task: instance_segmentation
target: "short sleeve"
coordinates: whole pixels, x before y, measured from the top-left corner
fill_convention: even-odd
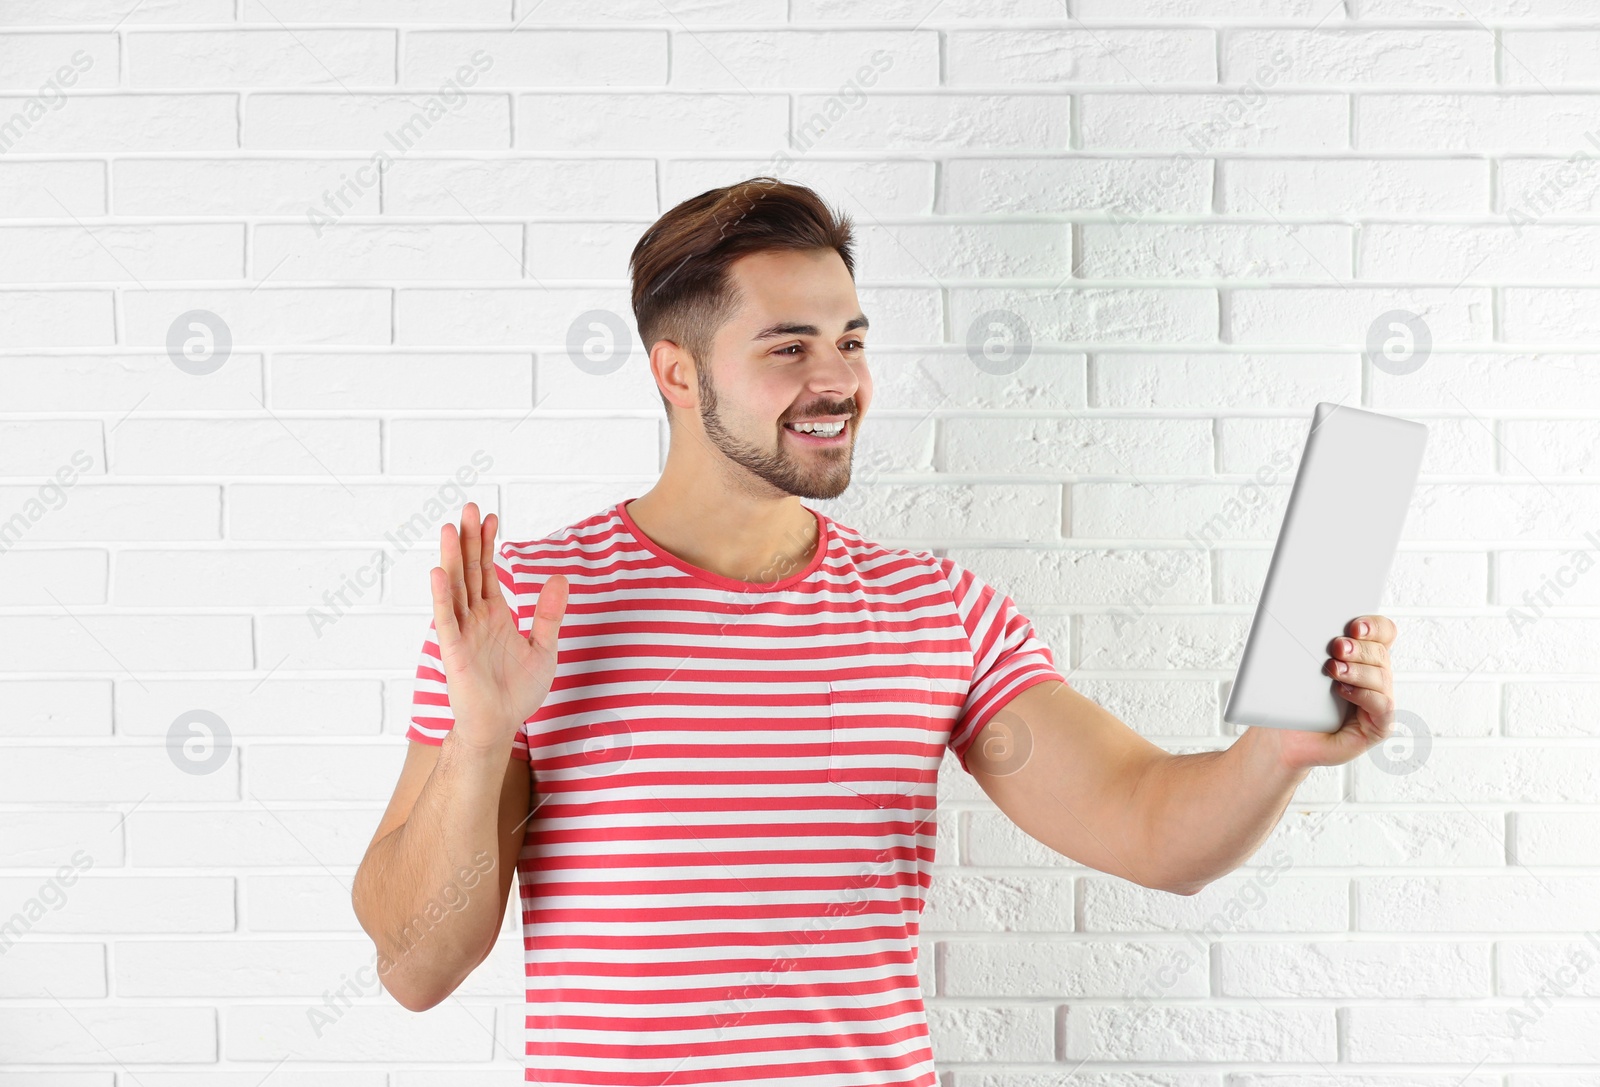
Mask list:
[[[440,746],[454,723],[434,622],[430,615],[427,633],[420,652],[414,680],[411,720],[406,735],[407,739]],[[526,634],[508,553],[509,542],[502,542],[496,553],[497,576],[503,593],[517,618],[518,629]],[[525,762],[530,758],[526,734],[520,729],[513,740],[512,756]]]
[[[1050,680],[1067,682],[1056,666],[1053,653],[1011,598],[949,559],[937,559],[953,595],[957,612],[971,644],[974,665],[971,685],[947,745],[968,773],[967,755],[974,739],[1007,702],[1029,687]]]

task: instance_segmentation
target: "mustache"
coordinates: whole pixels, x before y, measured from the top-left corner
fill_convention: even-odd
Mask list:
[[[836,406],[827,407],[827,410],[814,410],[799,414],[781,421],[785,423],[800,422],[833,416],[846,415],[853,419],[857,414],[856,404],[852,401]]]

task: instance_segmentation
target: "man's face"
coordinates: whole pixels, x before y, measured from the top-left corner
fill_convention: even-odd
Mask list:
[[[760,252],[741,257],[729,269],[744,301],[740,311],[716,332],[710,365],[699,366],[700,419],[707,440],[726,457],[783,493],[816,500],[838,497],[849,485],[855,439],[873,391],[865,357],[866,324],[851,276],[836,251],[824,250]],[[842,424],[837,436],[803,433],[792,428],[795,423]]]

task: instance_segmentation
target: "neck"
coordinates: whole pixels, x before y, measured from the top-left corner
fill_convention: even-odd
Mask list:
[[[765,494],[750,494],[748,488],[723,485],[713,473],[675,472],[670,453],[667,470],[650,490],[628,504],[627,511],[641,531],[664,550],[693,565],[727,578],[756,584],[774,582],[798,573],[810,563],[820,542],[817,520],[798,497],[768,488]]]

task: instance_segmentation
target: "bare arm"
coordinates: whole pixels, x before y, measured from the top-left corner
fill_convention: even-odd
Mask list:
[[[474,753],[448,735],[441,746],[412,741],[393,797],[354,879],[352,899],[358,918],[378,949],[379,980],[401,1005],[412,1011],[424,1011],[446,998],[490,954],[502,923],[525,833],[533,790],[528,763],[509,755],[499,761]]]
[[[1384,737],[1395,716],[1389,648],[1397,635],[1393,622],[1380,614],[1353,618],[1344,636],[1330,642],[1325,670],[1347,685],[1339,694],[1348,702],[1346,719],[1335,733],[1252,727],[1225,750],[1175,756],[1150,743],[1112,714],[1058,680],[1035,684],[1013,697],[976,737],[966,756],[974,777],[996,805],[1024,831],[1063,856],[1147,887],[1188,896],[1248,860],[1268,837],[1311,767],[1347,763]]]
[[[1019,828],[1054,851],[1090,867],[1154,889],[1175,890],[1149,846],[1139,802],[1139,782],[1146,772],[1171,756],[1069,685],[1052,680],[1033,685],[1009,700],[976,737],[967,751],[967,766],[982,789]]]
[[[1149,864],[1162,874],[1169,891],[1191,895],[1252,857],[1270,835],[1310,768],[1292,769],[1284,766],[1262,728],[1250,728],[1226,750],[1167,756],[1150,766],[1138,789]]]
[[[980,733],[969,750],[968,763],[976,780],[1001,810],[1031,837],[1080,863],[1153,889],[1189,895],[1249,857],[1271,831],[1305,773],[1280,770],[1253,729],[1226,751],[1174,756],[1149,742],[1115,716],[1064,683],[1049,681],[1032,686],[1011,699]]]
[[[1258,850],[1282,816],[1295,791],[1313,767],[1347,763],[1384,738],[1394,720],[1393,675],[1389,649],[1397,637],[1397,626],[1385,615],[1362,615],[1350,620],[1342,636],[1331,640],[1323,671],[1343,685],[1338,694],[1347,701],[1345,719],[1335,732],[1250,727],[1228,750],[1165,758],[1149,768],[1140,790],[1145,796],[1142,809],[1151,839],[1149,852],[1169,880],[1196,890],[1242,863]]]
[[[356,874],[351,899],[358,919],[377,947],[379,975],[386,989],[408,1010],[422,1011],[445,999],[490,952],[504,915],[534,791],[530,763],[511,754],[518,729],[539,709],[554,680],[558,629],[566,604],[566,579],[556,574],[540,590],[530,635],[524,638],[501,592],[493,542],[496,515],[479,522],[475,503],[465,505],[459,534],[447,523],[441,531],[441,565],[430,572],[436,633],[454,723],[439,746],[412,741],[394,794]]]

